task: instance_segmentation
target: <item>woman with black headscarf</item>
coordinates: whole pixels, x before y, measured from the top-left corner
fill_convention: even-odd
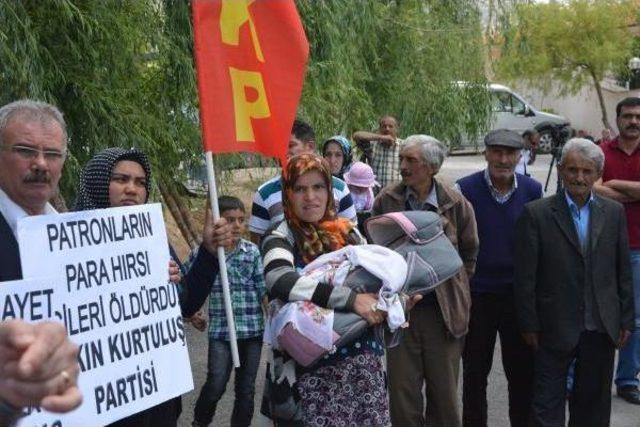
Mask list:
[[[344,173],[348,171],[352,164],[352,148],[351,144],[347,138],[339,134],[328,139],[323,143],[322,152],[323,157],[326,159],[330,166],[332,175],[343,180]]]
[[[77,199],[74,210],[85,210],[137,205],[147,203],[151,187],[151,172],[148,160],[144,153],[136,149],[125,149],[116,147],[106,149],[95,155],[86,165],[81,175]],[[204,232],[202,246],[190,269],[181,279],[180,305],[183,316],[190,317],[203,305],[218,272],[218,262],[215,254],[217,246],[227,244],[232,235],[224,219],[219,220],[215,225],[207,218]],[[176,426],[178,417],[181,411],[181,402],[179,396],[114,423],[110,426],[127,427]],[[169,246],[172,259],[181,267],[173,249]],[[170,267],[170,276],[175,280],[177,272]]]
[[[134,148],[128,149],[116,147],[105,149],[94,156],[84,167],[80,180],[76,203],[74,207],[75,211],[107,208],[123,206],[122,201],[111,198],[111,183],[115,182],[123,184],[128,184],[126,178],[134,178],[130,187],[124,190],[140,198],[139,204],[146,203],[151,189],[151,172],[148,160],[144,153]]]

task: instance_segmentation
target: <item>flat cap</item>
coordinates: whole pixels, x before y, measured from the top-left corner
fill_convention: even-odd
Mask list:
[[[499,146],[517,149],[524,149],[523,139],[521,135],[514,131],[506,129],[498,129],[490,131],[485,137],[484,142],[485,146]]]

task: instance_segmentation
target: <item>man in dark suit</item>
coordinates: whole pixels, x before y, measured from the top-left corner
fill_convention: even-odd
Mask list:
[[[592,193],[592,185],[601,176],[604,160],[602,150],[590,141],[576,138],[565,143],[557,166],[566,190],[554,196],[528,203],[518,222],[516,235],[515,288],[516,309],[523,338],[535,351],[535,371],[533,405],[533,424],[537,426],[564,426],[567,369],[572,359],[577,359],[574,390],[569,402],[570,426],[608,426],[611,406],[611,387],[615,348],[624,346],[634,326],[634,313],[626,222],[622,204]]]

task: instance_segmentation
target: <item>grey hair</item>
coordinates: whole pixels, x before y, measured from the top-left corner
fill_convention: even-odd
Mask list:
[[[448,151],[445,145],[435,138],[431,136],[422,134],[412,135],[406,138],[402,145],[402,149],[415,146],[419,147],[421,151],[423,159],[434,170],[434,174],[439,171],[448,153]]]
[[[604,154],[601,148],[593,142],[584,138],[573,138],[565,143],[558,161],[558,165],[562,166],[566,156],[571,152],[576,152],[585,158],[595,163],[598,173],[602,172],[604,164]]]
[[[5,105],[0,108],[0,143],[2,143],[2,136],[9,122],[15,117],[21,117],[29,121],[36,121],[44,124],[48,124],[52,121],[56,122],[61,128],[63,132],[63,137],[66,144],[67,140],[67,130],[65,121],[63,115],[56,106],[44,102],[27,99],[22,99]]]

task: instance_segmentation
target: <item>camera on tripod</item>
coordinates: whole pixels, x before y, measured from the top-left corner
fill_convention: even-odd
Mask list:
[[[545,134],[550,136],[552,140],[552,153],[561,149],[565,142],[573,136],[574,132],[573,128],[571,128],[569,123],[563,123],[541,122],[533,128],[541,135]]]
[[[547,190],[551,174],[554,164],[559,160],[562,148],[569,139],[574,136],[575,132],[568,123],[557,124],[549,122],[542,122],[535,126],[535,130],[541,135],[544,133],[549,135],[552,139],[553,143],[551,151],[552,157],[550,164],[544,189],[545,193]],[[557,182],[556,193],[562,190],[562,183],[558,175]]]

